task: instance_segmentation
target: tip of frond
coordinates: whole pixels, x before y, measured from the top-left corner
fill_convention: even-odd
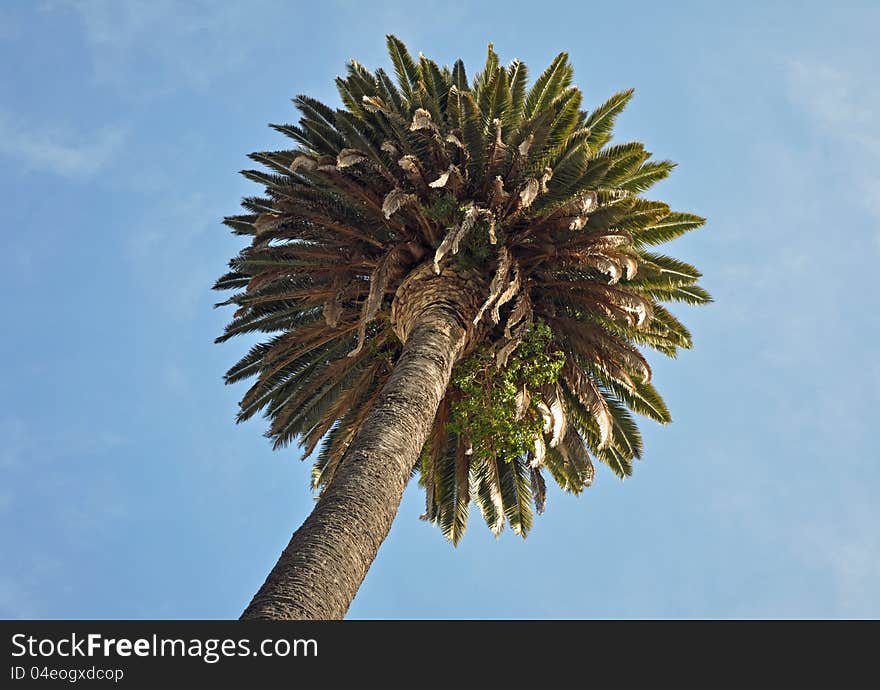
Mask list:
[[[265,431],[264,436],[269,439],[274,439],[272,443],[272,450],[275,451],[288,447],[291,439],[287,435],[279,436],[275,436],[270,430],[266,432]]]
[[[221,222],[228,227],[235,229],[237,225],[242,224],[241,215],[235,215],[231,216],[225,216]],[[244,171],[240,171],[240,175],[244,173]]]

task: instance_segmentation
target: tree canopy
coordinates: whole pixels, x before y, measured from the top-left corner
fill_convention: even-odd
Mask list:
[[[482,305],[470,326],[474,334],[440,406],[428,441],[415,468],[426,494],[425,518],[434,521],[454,544],[462,538],[472,500],[496,534],[507,524],[524,537],[545,504],[547,474],[568,492],[579,493],[594,480],[594,459],[624,478],[644,449],[633,412],[664,424],[671,420],[641,349],[651,348],[671,357],[691,344],[691,334],[663,304],[711,302],[696,268],[653,249],[704,224],[704,219],[642,195],[675,167],[670,161],[655,161],[641,142],[612,143],[613,124],[634,93],[619,92],[592,110],[585,110],[566,53],[560,53],[530,86],[527,67],[517,59],[503,66],[490,43],[486,65],[470,80],[460,59],[449,69],[421,55],[414,59],[399,39],[387,37],[394,76],[351,60],[346,75],[336,80],[343,107],[332,108],[304,94],[293,99],[301,114],[298,124],[271,125],[294,142],[291,148],[251,154],[259,168],[242,172],[266,191],[243,200],[244,213],[224,220],[233,232],[251,239],[214,287],[234,292],[225,303],[238,308],[219,341],[255,331],[267,335],[225,374],[227,383],[255,379],[240,404],[239,422],[261,412],[270,423],[266,434],[279,449],[297,440],[306,457],[316,452],[312,485],[319,491],[326,487],[396,363],[406,331],[394,314],[394,298],[415,272],[449,270],[477,277],[485,287]]]

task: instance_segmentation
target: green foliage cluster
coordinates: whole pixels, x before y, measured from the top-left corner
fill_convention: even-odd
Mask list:
[[[451,405],[449,428],[455,433],[468,438],[477,459],[511,462],[524,456],[534,448],[535,438],[542,432],[543,420],[537,409],[539,398],[537,393],[543,385],[556,383],[565,361],[564,353],[551,347],[553,339],[551,329],[543,321],[536,321],[530,327],[520,344],[509,358],[506,367],[498,370],[491,350],[486,347],[481,348],[457,366],[453,374],[453,385],[458,395]],[[531,396],[527,407],[517,416],[517,399],[525,389]]]
[[[464,240],[458,252],[454,255],[453,260],[456,270],[463,273],[484,268],[491,259],[494,247],[489,238],[489,223],[483,220],[479,220],[475,224],[473,229]],[[448,228],[463,222],[468,206],[462,204],[454,195],[447,193],[439,197],[429,206],[425,210],[426,218],[441,224]],[[500,226],[496,226],[496,234],[503,239],[503,232]]]
[[[460,221],[463,215],[463,210],[460,203],[456,197],[448,192],[440,196],[430,205],[425,208],[425,216],[429,219],[445,225],[450,225]]]
[[[461,273],[467,273],[474,270],[481,270],[490,262],[493,254],[498,249],[489,242],[489,224],[484,221],[477,221],[472,232],[465,239],[460,250],[453,258],[455,269]],[[496,227],[496,232],[500,234],[500,230]]]

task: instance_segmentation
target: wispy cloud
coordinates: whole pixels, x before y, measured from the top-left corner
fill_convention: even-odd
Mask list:
[[[85,178],[93,176],[105,167],[118,152],[126,137],[126,130],[118,126],[105,126],[86,136],[57,126],[40,127],[0,111],[0,155],[18,161],[24,168],[52,173],[70,178]]]
[[[862,184],[864,192],[864,203],[870,213],[880,221],[880,177],[873,177],[865,180]],[[875,235],[876,250],[880,251],[880,230]]]
[[[27,446],[27,435],[24,422],[16,417],[2,417],[0,421],[0,434],[4,440],[0,450],[0,470],[8,470],[19,469],[25,464],[23,455]]]
[[[8,471],[25,472],[37,466],[47,465],[62,459],[84,455],[102,454],[114,450],[124,442],[124,437],[111,429],[92,429],[84,430],[74,425],[64,428],[54,430],[50,433],[38,431],[26,418],[14,415],[0,417],[0,438],[4,438],[0,453],[0,470]]]
[[[20,619],[33,617],[38,615],[38,608],[32,594],[25,584],[8,576],[0,576],[0,615],[4,618]]]
[[[787,67],[787,86],[790,99],[805,111],[814,124],[826,135],[864,147],[873,155],[880,155],[880,124],[876,116],[880,102],[880,83],[874,75],[868,75],[811,60],[788,60]]]
[[[20,23],[16,17],[6,8],[0,8],[0,42],[18,37],[20,33]]]
[[[203,1],[181,3],[174,0],[129,0],[123,3],[112,0],[56,0],[46,5],[49,10],[72,10],[81,20],[86,41],[90,51],[96,80],[123,88],[126,95],[134,98],[161,94],[179,87],[205,87],[219,75],[244,63],[246,57],[260,42],[253,36],[261,30],[255,23],[267,14],[260,9],[261,1],[223,4]]]
[[[169,198],[165,203],[149,212],[131,228],[125,229],[129,239],[127,250],[135,275],[149,293],[149,300],[156,300],[167,314],[181,320],[192,319],[200,307],[206,308],[216,295],[209,290],[216,277],[216,267],[223,264],[217,248],[218,258],[214,261],[207,259],[193,263],[193,257],[203,256],[203,252],[197,249],[211,232],[218,232],[219,222],[216,209],[203,195],[195,194],[174,197],[169,191]]]
[[[850,183],[861,204],[875,222],[880,220],[880,176],[876,173],[880,162],[880,120],[876,117],[880,109],[880,80],[875,71],[866,71],[858,65],[852,67],[825,63],[812,59],[791,59],[786,64],[786,85],[790,101],[802,110],[817,133],[831,143],[844,149]],[[875,244],[880,248],[880,232],[874,231]]]
[[[880,536],[875,528],[876,516],[873,510],[859,505],[855,510],[850,508],[851,515],[845,526],[824,522],[812,525],[810,530],[802,532],[799,541],[795,542],[795,547],[807,563],[812,563],[829,574],[836,591],[838,609],[843,615],[857,617],[874,617],[880,613],[880,591],[877,586],[880,576]]]

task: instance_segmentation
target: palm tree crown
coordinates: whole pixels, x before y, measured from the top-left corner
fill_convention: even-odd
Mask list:
[[[527,67],[517,59],[503,67],[490,44],[485,68],[470,82],[460,60],[449,70],[420,55],[416,61],[396,37],[387,37],[396,80],[381,69],[371,72],[354,60],[336,82],[344,107],[335,110],[306,95],[293,100],[302,113],[299,123],[271,126],[296,142],[294,149],[251,154],[263,168],[242,173],[267,189],[264,196],[244,199],[245,213],[224,220],[235,233],[253,238],[214,287],[236,291],[226,303],[239,307],[218,342],[249,331],[269,334],[226,373],[226,382],[257,378],[240,403],[239,422],[261,411],[270,423],[267,433],[278,449],[297,439],[307,456],[318,450],[313,473],[315,490],[329,486],[345,453],[391,373],[407,335],[406,292],[419,292],[419,275],[451,273],[479,287],[479,304],[468,324],[469,337],[416,468],[427,496],[425,518],[436,522],[455,544],[463,535],[472,498],[494,532],[507,524],[524,537],[545,501],[545,471],[566,491],[578,493],[593,482],[595,457],[623,478],[642,453],[642,441],[631,411],[665,424],[671,416],[651,380],[651,369],[638,348],[645,345],[671,357],[692,344],[688,331],[661,302],[709,303],[694,267],[649,249],[703,225],[704,219],[641,197],[643,192],[670,173],[673,163],[653,160],[641,142],[610,144],[614,120],[632,97],[632,90],[618,93],[591,112],[585,111],[564,52],[528,88]]]

